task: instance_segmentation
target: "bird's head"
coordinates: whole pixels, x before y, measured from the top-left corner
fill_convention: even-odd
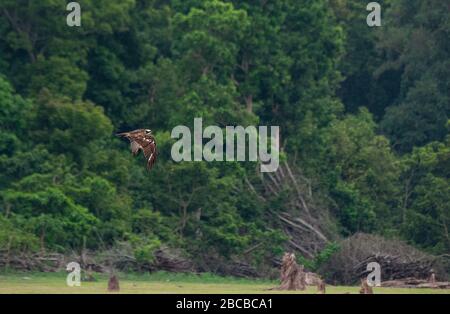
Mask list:
[[[152,133],[153,132],[149,129],[145,129],[145,134],[148,135]]]

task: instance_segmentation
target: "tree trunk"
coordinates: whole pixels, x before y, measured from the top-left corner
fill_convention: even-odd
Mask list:
[[[306,286],[305,277],[305,273],[302,265],[298,265],[295,260],[295,255],[292,253],[285,253],[283,257],[281,271],[281,285],[276,289],[281,290],[305,290]]]
[[[119,281],[116,275],[111,275],[108,282],[108,291],[120,291],[119,282]]]
[[[248,95],[246,98],[246,108],[247,112],[252,113],[253,111],[253,97],[252,95]]]

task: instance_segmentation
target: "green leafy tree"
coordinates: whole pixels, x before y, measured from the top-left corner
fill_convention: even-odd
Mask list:
[[[422,145],[435,140],[443,140],[446,134],[446,126],[450,111],[449,74],[449,58],[448,35],[450,31],[449,20],[450,14],[447,3],[432,1],[396,1],[392,4],[392,8],[386,15],[386,25],[379,44],[383,52],[387,57],[378,72],[382,73],[392,69],[401,71],[400,92],[396,101],[396,105],[388,109],[381,125],[382,129],[389,137],[396,148],[402,152],[411,151],[414,146]]]
[[[416,148],[410,155],[405,156],[403,161],[404,169],[402,176],[404,185],[403,192],[400,222],[402,229],[403,236],[411,242],[434,253],[444,253],[449,251],[450,247],[449,235],[450,219],[449,201],[450,187],[448,179],[450,175],[449,168],[450,137],[448,135],[444,142],[434,142],[420,148]]]
[[[327,164],[325,168],[328,174],[323,177],[327,179],[331,195],[336,203],[337,210],[336,214],[345,230],[351,233],[360,231],[369,232],[390,228],[393,222],[386,218],[391,217],[396,206],[398,191],[398,179],[400,168],[386,138],[376,135],[375,130],[376,125],[373,120],[371,115],[365,108],[356,115],[350,115],[340,121],[336,121],[325,134],[327,150],[326,156]]]

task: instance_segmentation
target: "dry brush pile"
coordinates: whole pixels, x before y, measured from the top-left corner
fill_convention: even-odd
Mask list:
[[[294,251],[299,253],[306,258],[312,259],[327,246],[326,245],[333,241],[337,238],[335,232],[330,231],[333,224],[328,211],[325,206],[322,206],[318,200],[321,197],[316,197],[311,180],[305,177],[302,173],[300,168],[291,165],[287,162],[284,162],[279,165],[278,171],[271,173],[260,173],[252,178],[245,178],[249,191],[254,194],[264,203],[273,205],[267,211],[268,221],[273,221],[273,226],[282,230],[288,239],[285,247],[286,251]]]
[[[80,253],[74,252],[66,254],[39,252],[40,253],[16,252],[13,254],[0,250],[0,269],[7,268],[23,271],[38,271],[47,272],[64,271],[68,263],[72,262],[76,262],[80,264],[82,269],[87,271],[102,272],[107,273],[113,270],[128,271],[139,271],[141,272],[162,270],[174,272],[188,272],[194,269],[192,262],[181,254],[178,250],[162,247],[155,252],[153,261],[144,263],[137,260],[126,246],[122,246],[112,249],[100,252],[84,251]]]
[[[437,257],[426,254],[398,240],[385,239],[379,236],[359,233],[340,242],[340,249],[325,264],[321,266],[320,273],[324,275],[328,282],[335,284],[357,284],[361,278],[366,278],[369,273],[366,268],[370,262],[376,262],[380,264],[381,268],[381,281],[399,280],[407,278],[413,278],[426,281],[433,272],[438,279],[446,280],[446,274],[441,259]]]

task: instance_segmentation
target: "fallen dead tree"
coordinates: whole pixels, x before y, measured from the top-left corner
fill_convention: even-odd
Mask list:
[[[162,270],[174,272],[186,272],[194,270],[194,266],[191,260],[184,256],[179,250],[173,249],[166,247],[162,247],[155,252],[155,260],[152,265],[153,270]]]
[[[247,263],[242,261],[232,261],[231,263],[219,265],[221,266],[215,271],[220,275],[225,275],[244,278],[256,278],[260,276],[258,272],[254,267]]]
[[[250,193],[256,195],[261,202],[268,203],[272,200],[277,200],[278,208],[268,209],[268,219],[274,222],[276,228],[282,229],[288,238],[285,248],[289,251],[297,252],[306,258],[314,258],[319,252],[323,250],[328,243],[335,238],[335,235],[327,232],[330,221],[328,210],[319,204],[313,193],[313,189],[311,181],[302,174],[299,168],[285,162],[280,164],[277,171],[272,173],[259,173],[250,178],[246,177],[244,179]]]
[[[147,271],[151,272],[161,270],[173,272],[188,272],[194,270],[193,263],[180,252],[174,249],[163,247],[155,251],[153,261],[144,262],[136,260],[132,253],[131,248],[126,245],[122,245],[118,248],[114,248],[101,252],[83,251],[81,254],[74,252],[66,254],[52,253],[46,253],[16,252],[13,254],[0,251],[0,268],[9,268],[21,271],[36,271],[49,272],[64,271],[66,266],[70,262],[78,262],[81,266],[82,270],[89,272],[100,272],[104,273],[109,272],[111,268],[122,271],[130,270],[143,272]]]
[[[376,262],[380,264],[381,268],[381,281],[401,280],[404,278],[412,277],[416,279],[427,280],[431,273],[435,273],[437,279],[445,280],[446,275],[439,258],[424,253],[398,240],[386,239],[380,236],[364,234],[360,233],[344,240],[339,243],[340,248],[338,252],[334,253],[331,257],[320,269],[320,273],[327,274],[326,280],[335,284],[345,284],[352,285],[358,283],[361,278],[366,278],[368,274],[366,267],[371,262]]]
[[[386,280],[402,278],[410,278],[408,277],[423,279],[429,277],[432,270],[434,262],[433,259],[423,258],[425,259],[412,259],[404,255],[375,254],[368,257],[355,265],[355,273],[359,275],[360,278],[366,277],[369,273],[366,268],[369,263],[374,262],[378,263],[381,267],[383,280]]]
[[[450,282],[445,281],[445,282],[434,281],[434,282],[429,279],[427,280],[423,279],[411,278],[403,278],[403,279],[384,281],[381,283],[382,287],[401,288],[419,288],[442,289],[450,289]]]
[[[96,255],[96,261],[102,265],[110,265],[107,267],[123,271],[153,272],[162,270],[172,272],[189,272],[194,270],[194,266],[190,259],[184,256],[180,250],[170,248],[163,246],[156,250],[153,254],[153,260],[149,261],[143,261],[137,260],[133,253],[133,250],[129,243],[118,243],[115,247]]]
[[[56,253],[47,253],[43,252],[37,253],[33,253],[17,252],[11,255],[11,252],[0,251],[0,268],[9,268],[22,271],[35,271],[50,272],[58,270],[65,269],[66,262],[66,258],[64,255]]]

